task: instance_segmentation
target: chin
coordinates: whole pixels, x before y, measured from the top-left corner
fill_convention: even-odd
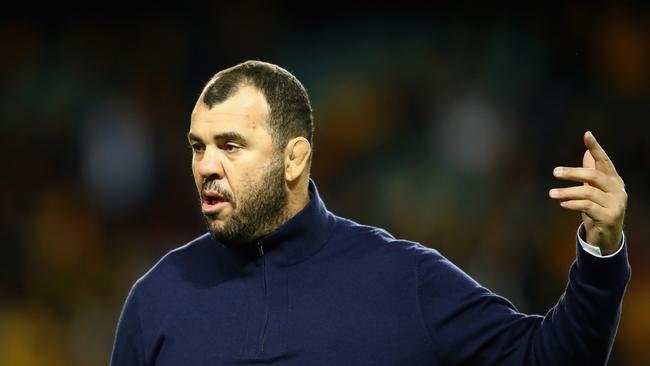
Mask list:
[[[202,213],[206,221],[209,225],[212,225],[216,223],[220,223],[223,226],[225,223],[230,217],[230,212],[224,209],[221,210],[216,212],[204,213]]]
[[[225,225],[225,222],[221,219],[206,217],[207,224],[209,231],[216,233],[220,233],[223,229]]]

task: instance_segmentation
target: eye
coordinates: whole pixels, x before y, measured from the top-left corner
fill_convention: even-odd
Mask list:
[[[233,143],[226,143],[224,146],[224,150],[227,152],[236,152],[240,150],[241,148],[242,147],[238,145]]]
[[[192,150],[196,153],[199,153],[203,151],[204,147],[202,144],[196,143],[191,144],[191,146]]]

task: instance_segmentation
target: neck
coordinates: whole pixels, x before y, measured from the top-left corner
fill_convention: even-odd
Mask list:
[[[286,186],[288,193],[287,217],[290,218],[294,216],[304,208],[308,204],[310,200],[310,196],[308,190],[308,179],[304,179],[301,177],[294,182],[288,182]]]

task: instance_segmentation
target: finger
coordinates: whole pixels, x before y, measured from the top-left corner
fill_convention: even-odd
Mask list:
[[[609,158],[604,150],[601,146],[597,141],[594,136],[589,130],[584,135],[583,139],[586,147],[587,147],[596,164],[596,168],[605,172],[615,174],[616,170],[612,162]]]
[[[586,168],[590,168],[594,169],[596,168],[596,164],[594,159],[589,150],[586,150],[583,156],[583,158],[582,167]]]
[[[594,202],[589,200],[569,200],[565,201],[561,201],[560,206],[567,209],[581,212],[586,214],[595,221],[604,221],[606,218],[606,209]]]
[[[608,202],[612,199],[603,191],[592,186],[585,185],[579,186],[563,188],[554,188],[549,191],[549,196],[552,198],[564,201],[573,200],[589,200],[594,202],[603,207],[608,207],[612,204]]]
[[[606,192],[611,192],[616,190],[617,188],[615,181],[607,176],[602,172],[598,170],[589,168],[556,167],[553,172],[554,176],[560,179],[586,183],[599,189]]]

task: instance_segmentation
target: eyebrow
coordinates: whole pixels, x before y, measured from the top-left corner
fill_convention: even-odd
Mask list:
[[[243,144],[247,141],[242,134],[235,132],[224,132],[214,135],[213,138],[215,140],[225,140],[239,143]],[[190,132],[188,134],[188,140],[191,141],[203,142],[203,140],[198,136]]]

